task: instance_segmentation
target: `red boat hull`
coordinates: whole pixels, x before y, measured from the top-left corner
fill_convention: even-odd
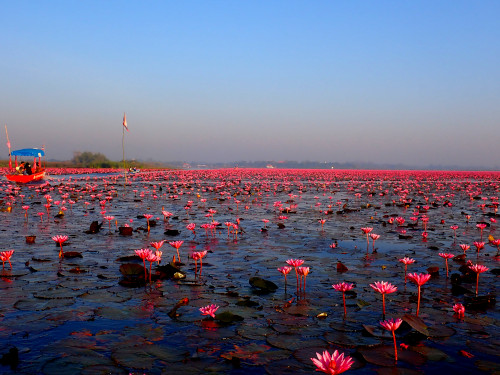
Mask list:
[[[41,171],[30,175],[14,174],[9,174],[5,176],[9,181],[21,184],[28,183],[41,180],[45,177],[45,171]]]

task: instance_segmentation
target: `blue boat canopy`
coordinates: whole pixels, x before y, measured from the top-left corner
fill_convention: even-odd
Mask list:
[[[44,150],[35,148],[26,148],[28,149],[23,149],[15,150],[11,152],[11,155],[16,156],[25,156],[40,157],[45,156],[45,154]]]

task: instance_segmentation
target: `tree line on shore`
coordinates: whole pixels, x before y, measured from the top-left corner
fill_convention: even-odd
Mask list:
[[[85,151],[86,152],[75,152],[73,157],[71,160],[63,161],[46,161],[46,166],[52,168],[107,168],[116,169],[129,168],[131,167],[141,169],[148,169],[165,168],[166,166],[161,163],[151,162],[139,162],[135,160],[115,161],[109,160],[104,154]],[[0,167],[8,167],[9,163],[7,159],[0,161]]]

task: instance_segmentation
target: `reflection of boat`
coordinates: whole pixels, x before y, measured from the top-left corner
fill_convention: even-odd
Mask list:
[[[42,161],[41,159],[45,154],[44,150],[33,148],[28,149],[23,149],[12,151],[10,155],[9,164],[9,174],[6,175],[7,180],[21,184],[33,182],[42,180],[45,176],[45,169],[42,165]],[[25,157],[32,157],[34,158],[32,170],[34,172],[31,174],[22,174],[16,173],[16,169],[18,166],[18,156]],[[11,157],[15,155],[15,166],[16,167],[12,168],[12,162]]]

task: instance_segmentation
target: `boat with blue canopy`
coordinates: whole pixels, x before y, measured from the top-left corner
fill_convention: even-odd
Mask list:
[[[9,172],[6,176],[7,180],[21,184],[43,180],[45,176],[45,159],[42,164],[42,159],[45,155],[44,149],[32,148],[26,148],[12,151],[9,156]],[[23,170],[18,162],[18,157],[33,157],[33,166],[28,170]],[[12,164],[12,156],[14,156],[14,167]]]

